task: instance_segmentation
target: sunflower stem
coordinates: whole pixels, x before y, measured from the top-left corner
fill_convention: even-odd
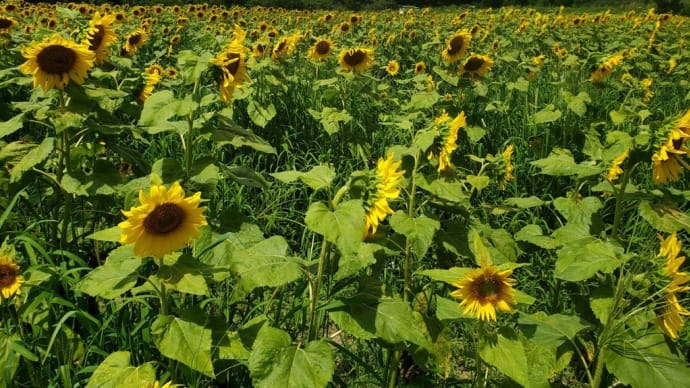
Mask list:
[[[167,316],[169,312],[168,308],[167,299],[167,291],[165,286],[163,282],[161,280],[160,285],[160,289],[159,296],[161,304],[161,314],[165,316]],[[160,257],[159,266],[159,271],[161,270],[164,265],[164,261],[163,257]]]
[[[625,170],[622,178],[621,179],[621,184],[616,197],[616,201],[614,214],[614,218],[611,236],[613,240],[618,240],[619,236],[618,234],[623,211],[622,212],[623,207],[622,206],[626,188],[627,185],[632,172],[637,165],[636,164],[631,167]]]
[[[68,232],[70,221],[72,201],[72,195],[64,190],[60,183],[65,175],[70,175],[71,171],[71,165],[70,161],[71,157],[69,128],[64,128],[61,134],[60,141],[60,148],[59,166],[57,175],[58,179],[57,180],[64,198],[64,204],[62,222],[60,233],[60,237],[59,246],[64,250],[68,237]],[[62,112],[66,110],[67,103],[67,99],[63,90],[59,90],[59,100],[60,104],[59,109]]]
[[[388,375],[388,388],[396,388],[399,372],[399,366],[402,353],[400,350],[397,349],[392,351],[392,354],[388,358],[388,363],[387,367]]]
[[[404,290],[403,297],[404,301],[408,302],[412,299],[411,278],[411,241],[409,237],[406,237],[404,264]],[[419,161],[419,157],[417,155],[414,159],[414,165],[410,180],[410,188],[408,202],[408,217],[411,219],[415,217],[416,213],[415,205],[416,189],[416,173]]]
[[[478,333],[476,342],[475,357],[475,374],[473,384],[474,387],[479,387],[484,385],[484,379],[482,375],[483,364],[481,358],[479,350],[480,346],[480,339],[486,335],[485,332],[484,322],[480,319],[478,323]]]

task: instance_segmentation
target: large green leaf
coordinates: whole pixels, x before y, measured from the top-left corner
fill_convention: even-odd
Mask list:
[[[545,312],[538,312],[534,314],[522,314],[518,320],[522,332],[534,342],[548,348],[557,348],[566,341],[572,341],[578,333],[588,328],[588,323],[576,316],[560,314],[547,315]]]
[[[676,204],[664,203],[653,204],[648,201],[640,201],[638,208],[639,215],[657,230],[668,233],[672,233],[684,229],[690,232],[690,214],[677,208]]]
[[[660,333],[643,333],[638,339],[627,333],[618,333],[613,339],[612,343],[604,349],[602,355],[607,369],[617,377],[624,384],[628,384],[634,388],[663,387],[681,387],[686,386],[690,380],[690,370],[685,359],[676,355],[671,352],[664,336]]]
[[[257,135],[251,130],[240,127],[231,120],[223,115],[217,114],[219,121],[219,127],[215,130],[211,132],[212,138],[218,146],[229,144],[236,148],[246,146],[258,151],[272,154],[276,154],[275,148],[269,144],[266,140]]]
[[[284,238],[277,235],[253,245],[246,247],[235,247],[230,244],[225,244],[230,250],[227,258],[231,271],[239,278],[233,290],[231,301],[233,303],[244,298],[249,293],[255,289],[262,286],[277,287],[295,281],[302,276],[301,266],[302,260],[294,257],[287,256],[288,245]]]
[[[309,388],[326,387],[331,380],[335,367],[335,362],[333,350],[324,340],[311,341],[303,348],[293,343],[288,333],[284,331],[264,325],[259,332],[249,358],[249,368],[254,386],[258,388],[279,388],[300,387]]]
[[[16,164],[13,167],[10,172],[10,182],[16,182],[20,180],[23,174],[47,158],[52,152],[54,150],[55,138],[51,137],[47,137],[36,147],[32,149]]]
[[[453,267],[448,269],[434,269],[417,271],[416,274],[419,275],[427,276],[434,280],[444,282],[450,285],[452,285],[462,279],[472,268]]]
[[[140,259],[135,257],[133,253],[133,245],[125,245],[117,248],[110,253],[104,265],[94,269],[81,279],[77,284],[75,290],[94,296],[99,296],[108,299],[116,298],[134,287],[138,278],[138,269],[144,262]]]
[[[185,116],[192,112],[196,108],[197,104],[192,99],[191,95],[187,95],[183,100],[176,99],[171,90],[164,90],[152,94],[145,102],[140,116],[139,123],[149,134],[153,134],[165,131],[174,131],[181,133],[188,128],[188,124],[186,120],[176,121],[169,121],[169,118]]]
[[[157,274],[158,280],[164,284],[170,289],[185,293],[197,295],[208,295],[208,289],[203,272],[204,270],[208,270],[208,266],[198,261],[189,255],[181,255],[175,259],[172,263],[165,263],[159,270]]]
[[[336,178],[336,173],[332,166],[323,164],[321,165],[315,166],[307,172],[301,172],[294,170],[272,173],[271,176],[285,183],[290,183],[299,180],[314,190],[317,190],[330,187],[331,183]]]
[[[560,197],[553,200],[554,207],[571,223],[579,223],[588,225],[592,225],[592,217],[603,205],[598,197],[587,197],[580,199],[575,199],[571,197]]]
[[[202,74],[205,70],[212,66],[210,61],[213,57],[212,53],[205,51],[200,52],[192,50],[182,50],[177,55],[177,62],[186,85],[190,85],[199,81]]]
[[[23,122],[25,113],[23,112],[6,121],[0,123],[0,138],[7,136],[22,128],[23,126]]]
[[[247,112],[249,116],[253,123],[260,127],[264,128],[275,116],[277,112],[273,103],[269,103],[268,105],[264,106],[259,105],[259,103],[253,100],[249,102],[247,108]]]
[[[545,249],[553,249],[557,248],[560,244],[552,237],[543,235],[542,229],[539,225],[533,224],[529,224],[524,227],[519,231],[515,234],[514,238],[519,241],[525,241]]]
[[[211,330],[195,322],[170,315],[159,315],[151,327],[151,332],[155,345],[163,355],[183,363],[191,368],[211,377],[215,377],[211,356]]]
[[[412,251],[418,259],[422,259],[431,245],[435,233],[440,227],[440,223],[436,220],[423,215],[417,217],[411,218],[404,211],[397,211],[391,216],[390,223],[391,227],[397,232],[406,236],[411,244]]]
[[[621,266],[629,257],[624,254],[623,247],[591,237],[579,240],[574,243],[566,245],[558,251],[558,256],[554,272],[555,277],[561,279],[574,282],[589,279],[599,272],[604,273],[610,273]]]
[[[360,200],[350,200],[337,205],[333,212],[323,202],[316,202],[310,205],[305,217],[305,223],[309,229],[323,236],[328,241],[335,244],[344,255],[356,253],[361,242],[364,229],[364,224],[365,212]]]
[[[591,103],[592,101],[588,93],[583,91],[579,92],[576,96],[571,93],[567,91],[562,91],[562,94],[567,104],[569,110],[570,110],[578,116],[583,117],[587,110],[587,104]]]
[[[351,121],[352,117],[346,110],[340,110],[328,107],[324,107],[321,112],[310,109],[308,111],[315,119],[320,121],[326,132],[330,135],[332,135],[340,131],[340,123],[346,124]]]
[[[557,120],[562,117],[562,113],[560,110],[556,109],[554,105],[550,104],[548,106],[533,115],[533,119],[535,124],[542,124],[552,122]]]
[[[365,243],[363,242],[359,245],[358,252],[341,256],[338,261],[338,269],[334,277],[336,280],[340,280],[358,273],[359,271],[368,267],[376,262],[376,255],[381,252],[383,252],[384,247],[380,245],[372,243]]]
[[[605,168],[586,162],[580,163],[576,163],[572,155],[569,150],[561,149],[555,149],[547,158],[541,159],[530,163],[540,168],[542,174],[554,176],[566,176],[575,175],[579,178],[583,178],[597,175],[603,172]]]
[[[462,181],[449,179],[443,176],[428,176],[420,175],[417,180],[418,187],[439,198],[440,200],[449,202],[453,204],[458,204],[462,206],[469,207],[469,196]]]
[[[505,328],[495,338],[489,339],[481,339],[480,344],[479,353],[482,359],[487,363],[495,367],[501,372],[519,384],[525,387],[530,387],[530,383],[528,373],[529,367],[523,345],[512,330]]]
[[[93,168],[93,172],[88,175],[78,170],[69,174],[65,174],[60,182],[63,189],[68,193],[81,196],[87,196],[104,195],[108,196],[113,195],[117,192],[117,188],[122,180],[121,176],[117,168],[111,162],[104,160],[95,160]]]
[[[130,352],[124,351],[118,351],[109,355],[96,369],[91,376],[86,386],[88,388],[139,388],[152,386],[156,379],[156,375],[153,361],[136,367],[130,364]]]

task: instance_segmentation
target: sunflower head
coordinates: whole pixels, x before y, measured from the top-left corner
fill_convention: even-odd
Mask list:
[[[469,31],[463,30],[458,32],[457,32],[448,39],[446,48],[442,53],[442,58],[447,64],[451,64],[459,59],[464,56],[469,46],[472,36]]]
[[[513,177],[512,173],[514,169],[514,166],[512,162],[512,156],[514,152],[514,144],[509,144],[505,149],[502,154],[502,158],[500,160],[500,169],[503,175],[499,179],[498,185],[500,190],[505,190],[507,182],[512,181]]]
[[[420,61],[415,64],[415,68],[414,69],[415,75],[419,75],[424,73],[426,70],[426,65],[424,61]]]
[[[8,34],[11,32],[12,28],[18,25],[18,22],[13,18],[9,16],[0,16],[0,35],[4,34]]]
[[[464,277],[453,284],[459,289],[452,292],[450,295],[461,300],[460,307],[464,307],[464,313],[471,315],[483,321],[496,321],[496,309],[510,314],[514,311],[512,306],[516,304],[515,291],[513,287],[516,281],[510,277],[512,270],[500,270],[498,266],[486,264],[477,269],[473,269],[467,272]]]
[[[139,29],[130,33],[125,39],[123,50],[126,55],[131,56],[135,54],[144,44],[148,38],[148,35],[144,29]]]
[[[235,88],[242,87],[242,83],[250,82],[245,62],[245,57],[249,49],[244,46],[245,32],[238,26],[236,26],[233,40],[224,51],[210,61],[221,68],[223,75],[220,84],[221,99],[225,102],[230,102]]]
[[[112,26],[115,20],[115,15],[102,15],[98,12],[95,12],[89,24],[89,28],[83,43],[88,45],[90,51],[94,52],[95,56],[95,64],[101,64],[106,61],[109,52],[108,47],[118,40]]]
[[[378,159],[376,170],[372,172],[372,176],[369,180],[369,184],[362,196],[366,213],[365,216],[365,227],[363,238],[368,238],[374,236],[377,230],[379,223],[384,220],[387,215],[394,214],[387,200],[397,198],[401,191],[399,186],[405,173],[404,169],[399,171],[402,161],[394,161],[394,155],[392,152],[388,154],[386,160],[382,157]]]
[[[125,244],[134,244],[134,253],[138,256],[151,256],[159,258],[167,254],[180,249],[187,245],[191,239],[199,235],[198,227],[208,224],[203,214],[205,207],[199,207],[202,193],[198,192],[190,197],[184,197],[184,192],[179,183],[175,181],[169,189],[162,185],[153,185],[148,194],[141,190],[139,194],[140,205],[122,213],[128,218],[118,225],[121,230],[121,236],[120,243]]]
[[[680,305],[677,295],[678,293],[690,291],[690,286],[686,284],[690,281],[690,275],[679,270],[686,258],[680,255],[681,249],[681,244],[677,237],[676,232],[661,241],[657,262],[659,267],[658,275],[664,298],[660,306],[656,310],[658,326],[671,338],[678,338],[678,333],[684,323],[682,316],[689,316],[690,312]]]
[[[485,55],[471,54],[460,68],[461,74],[468,74],[471,78],[476,79],[480,78],[487,74],[491,69],[493,65],[493,59]]]
[[[362,48],[357,48],[347,49],[342,51],[339,55],[338,61],[342,69],[347,72],[361,73],[371,67],[374,62],[374,52],[372,49]]]
[[[683,167],[690,168],[690,166],[684,158],[690,153],[690,149],[685,146],[685,141],[690,138],[690,110],[674,124],[670,124],[663,127],[658,133],[658,138],[656,142],[655,151],[652,156],[653,168],[653,178],[655,183],[665,183],[678,180]]]
[[[394,76],[398,74],[400,67],[399,63],[395,60],[390,60],[387,65],[386,68],[387,73],[391,76]]]
[[[333,49],[333,42],[326,38],[319,38],[311,47],[308,54],[308,57],[317,60],[324,60],[328,58],[331,53]]]
[[[460,112],[452,121],[449,115],[443,110],[441,115],[435,119],[434,129],[436,133],[435,139],[427,156],[429,160],[438,161],[438,172],[444,172],[452,170],[454,166],[451,160],[452,153],[457,147],[458,130],[466,126],[466,119],[464,111]]]
[[[20,288],[24,281],[24,277],[18,274],[19,266],[13,262],[11,258],[7,256],[0,256],[0,300],[7,300],[16,294],[20,294]]]

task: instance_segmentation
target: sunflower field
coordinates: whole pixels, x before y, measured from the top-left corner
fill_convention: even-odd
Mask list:
[[[690,164],[690,50],[688,18],[644,9],[586,11],[575,8],[413,8],[361,12],[205,5],[135,6],[3,1],[0,10],[0,387],[393,387],[397,386],[538,387],[683,387],[690,381],[690,331],[683,325],[690,313],[690,268],[683,257],[690,243]]]

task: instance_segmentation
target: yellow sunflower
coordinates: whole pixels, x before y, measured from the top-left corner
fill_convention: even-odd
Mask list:
[[[139,100],[143,103],[150,97],[153,92],[155,86],[160,82],[165,71],[161,66],[157,64],[153,64],[145,69],[145,84],[139,95]]]
[[[0,256],[0,299],[7,300],[16,294],[20,294],[20,286],[25,282],[23,276],[16,274],[19,268],[10,257]]]
[[[681,306],[678,301],[677,293],[689,291],[690,287],[686,283],[690,282],[690,275],[684,272],[678,271],[685,260],[685,257],[679,256],[681,249],[681,244],[675,232],[661,242],[659,253],[658,257],[664,260],[663,265],[660,272],[667,283],[664,288],[664,299],[663,304],[657,311],[657,323],[668,336],[672,338],[678,338],[678,333],[684,323],[682,315],[686,316],[690,315],[689,311]]]
[[[22,49],[22,55],[28,60],[18,68],[22,73],[33,76],[33,87],[41,86],[45,92],[54,87],[62,90],[69,83],[70,79],[79,84],[83,83],[89,69],[94,66],[95,54],[88,50],[88,46],[69,41],[56,34],[39,43],[33,42],[30,47]]]
[[[444,110],[441,115],[435,119],[435,128],[442,142],[437,146],[432,146],[432,149],[427,156],[429,160],[438,160],[438,172],[448,171],[454,167],[450,159],[452,153],[457,147],[458,129],[466,127],[466,119],[464,111],[459,113],[451,122],[449,116]]]
[[[500,178],[498,185],[500,190],[505,190],[507,182],[512,181],[513,177],[512,173],[514,169],[514,165],[512,163],[512,156],[514,152],[514,144],[509,144],[503,152],[502,157],[503,177]]]
[[[226,103],[231,102],[235,87],[241,87],[243,83],[250,81],[245,63],[245,58],[248,48],[244,46],[244,40],[247,34],[239,26],[235,26],[234,39],[223,52],[211,60],[212,63],[220,67],[223,73],[223,78],[220,84],[221,100]]]
[[[513,287],[517,281],[509,277],[512,273],[512,270],[500,270],[496,265],[483,265],[479,268],[468,271],[464,277],[452,285],[459,288],[452,292],[451,296],[462,300],[459,307],[464,307],[464,314],[469,314],[483,321],[496,321],[496,309],[509,313],[513,312],[512,305],[516,305],[515,291]]]
[[[665,138],[657,150],[652,156],[653,168],[653,178],[655,183],[666,183],[669,181],[677,181],[681,172],[683,167],[690,169],[690,165],[681,157],[690,154],[690,150],[683,144],[690,136],[690,109],[684,116],[677,122],[675,126],[668,131]]]
[[[418,75],[423,74],[426,70],[426,65],[424,61],[420,61],[415,64],[415,75]]]
[[[623,169],[619,166],[626,160],[629,154],[629,148],[626,148],[622,153],[615,157],[610,166],[607,173],[607,179],[612,182],[618,179],[619,175],[623,173]]]
[[[8,34],[11,32],[12,28],[18,25],[18,22],[13,18],[9,16],[0,16],[0,35],[4,34]]]
[[[360,73],[366,70],[372,66],[374,62],[374,50],[365,48],[353,48],[344,50],[340,53],[338,61],[341,67],[344,71],[351,72]]]
[[[198,227],[208,224],[203,214],[205,207],[199,207],[201,199],[201,193],[197,192],[193,196],[185,198],[183,190],[179,183],[175,181],[169,189],[162,185],[153,185],[148,195],[141,190],[139,194],[140,207],[133,207],[128,211],[121,211],[128,219],[118,224],[121,231],[120,243],[125,244],[134,244],[134,253],[138,256],[151,256],[159,258],[167,254],[182,248],[194,237],[199,235]]]
[[[139,29],[132,32],[126,37],[125,44],[123,48],[126,55],[131,56],[137,52],[139,48],[141,48],[148,38],[146,31],[142,29]]]
[[[607,59],[597,67],[590,77],[590,81],[594,83],[601,83],[607,79],[613,72],[616,66],[620,64],[624,58],[622,54],[617,54]]]
[[[286,36],[279,40],[274,46],[271,53],[271,59],[276,60],[289,55],[294,51],[296,46],[294,41],[291,36]]]
[[[480,78],[488,73],[491,69],[493,65],[493,61],[489,56],[475,54],[471,54],[463,64],[460,69],[461,74],[468,74],[471,78],[475,79]]]
[[[384,220],[386,216],[394,213],[388,204],[388,200],[397,198],[401,191],[399,187],[400,183],[405,172],[404,170],[398,170],[403,161],[393,161],[394,153],[389,153],[386,159],[380,158],[378,159],[375,179],[372,181],[374,185],[372,193],[366,201],[364,206],[366,211],[365,220],[364,238],[372,237],[376,232],[380,221]]]
[[[465,55],[470,43],[472,36],[467,30],[463,30],[458,32],[457,32],[448,39],[446,49],[442,53],[442,57],[444,61],[448,64],[455,62]]]
[[[391,76],[394,76],[398,74],[400,67],[399,63],[395,60],[390,60],[387,65],[386,68],[387,73]]]
[[[96,12],[90,22],[86,37],[83,43],[89,47],[89,50],[95,53],[95,64],[101,64],[105,62],[109,53],[108,47],[113,43],[117,41],[117,37],[113,29],[112,25],[115,20],[114,15],[102,15],[98,12]]]
[[[324,60],[328,58],[332,51],[334,45],[332,41],[326,38],[319,38],[309,49],[308,57],[317,60]]]

